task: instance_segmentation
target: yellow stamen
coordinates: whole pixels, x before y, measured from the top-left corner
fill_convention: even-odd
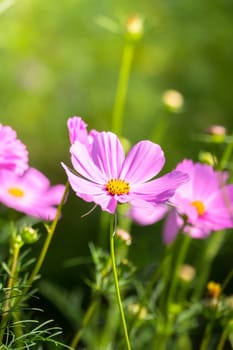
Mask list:
[[[21,189],[16,187],[11,187],[13,188],[9,188],[8,191],[9,194],[15,197],[23,197],[24,195],[23,189],[22,191]]]
[[[112,195],[119,195],[128,194],[130,190],[130,188],[129,183],[124,181],[125,180],[117,179],[110,179],[106,185],[106,188],[108,192]]]
[[[197,211],[198,215],[201,216],[205,213],[205,208],[204,204],[200,201],[194,201],[190,203],[192,204],[190,205],[194,206]]]

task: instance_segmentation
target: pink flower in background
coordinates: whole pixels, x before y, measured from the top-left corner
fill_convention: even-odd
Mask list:
[[[165,243],[169,243],[174,240],[180,228],[185,224],[183,231],[195,238],[203,238],[207,236],[213,231],[229,228],[233,227],[233,185],[226,185],[226,173],[214,171],[212,167],[208,165],[199,163],[194,163],[190,160],[185,160],[176,166],[176,170],[189,174],[190,181],[179,186],[174,195],[169,201],[174,207],[169,213],[165,223],[164,238]],[[187,218],[185,223],[183,217]]]
[[[18,211],[34,217],[37,217],[44,220],[53,220],[56,213],[56,207],[60,202],[64,192],[65,186],[61,185],[51,186],[47,177],[37,170],[33,168],[29,168],[24,174],[20,176],[11,171],[2,169],[0,172],[0,202],[4,204],[5,206],[16,209]]]
[[[88,133],[87,128],[87,124],[83,121],[81,117],[77,117],[75,116],[68,119],[67,124],[69,135],[71,145],[72,144],[77,140],[85,145],[90,149],[93,142],[93,138],[97,132],[98,131],[92,130]]]
[[[22,174],[28,167],[28,153],[25,145],[19,140],[17,138],[16,132],[12,128],[8,126],[4,126],[0,124],[0,169],[7,169],[13,171],[18,174]]]
[[[70,185],[79,197],[88,202],[93,202],[101,206],[102,210],[107,211],[112,214],[116,212],[117,203],[133,203],[137,206],[142,206],[146,203],[147,206],[153,205],[150,203],[163,203],[174,194],[175,189],[182,183],[187,181],[187,175],[177,171],[166,175],[158,179],[150,180],[159,173],[163,166],[165,161],[164,155],[159,145],[153,143],[149,141],[142,141],[136,144],[130,151],[126,157],[122,146],[116,135],[110,132],[98,132],[93,138],[92,150],[88,150],[85,144],[77,140],[71,147],[71,160],[75,171],[70,170],[66,165],[62,164],[67,174]]]
[[[168,211],[168,207],[166,203],[162,204],[157,204],[151,205],[151,203],[149,203],[149,205],[144,204],[143,209],[141,206],[133,205],[130,208],[129,213],[129,217],[130,217],[138,224],[143,226],[146,225],[150,225],[164,218],[165,215]]]

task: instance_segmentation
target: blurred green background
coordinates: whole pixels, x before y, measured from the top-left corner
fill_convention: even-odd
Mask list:
[[[117,1],[109,0],[102,1],[86,0],[52,0],[46,1],[34,0],[0,1],[0,106],[0,123],[10,125],[16,130],[20,139],[27,145],[30,156],[30,164],[44,172],[50,178],[52,183],[65,183],[66,177],[60,165],[61,160],[69,164],[69,143],[66,122],[70,116],[81,115],[88,124],[90,129],[110,130],[112,122],[112,112],[124,41],[123,30],[129,16],[138,15],[144,19],[144,35],[136,45],[124,115],[123,135],[133,143],[145,138],[161,144],[167,159],[165,171],[170,171],[183,157],[197,159],[198,151],[208,149],[206,144],[201,143],[198,137],[211,124],[225,125],[228,131],[232,133],[233,121],[233,105],[232,101],[233,81],[233,0],[202,1],[174,0]],[[81,215],[90,209],[90,205],[79,200],[71,193],[66,205],[43,270],[44,276],[66,287],[77,286],[85,275],[80,267],[65,268],[63,263],[75,257],[89,255],[88,242],[92,240],[98,243],[99,237],[98,225],[101,210],[97,209],[89,216],[81,219]],[[161,238],[158,227],[141,228],[134,225],[131,252],[132,259],[141,267],[153,260],[161,250]],[[175,89],[182,93],[185,105],[179,113],[173,113],[163,106],[162,95],[168,89]],[[101,25],[107,19],[116,23],[120,29],[120,33],[111,32]]]

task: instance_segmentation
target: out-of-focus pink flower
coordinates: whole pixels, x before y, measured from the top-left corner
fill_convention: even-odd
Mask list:
[[[226,185],[226,173],[216,171],[209,165],[198,163],[194,163],[190,160],[185,160],[176,167],[176,171],[181,171],[189,174],[190,181],[185,183],[178,187],[174,195],[169,201],[174,207],[169,213],[165,224],[164,237],[165,243],[169,243],[174,240],[180,228],[184,225],[183,231],[195,238],[203,238],[207,236],[213,231],[225,229],[233,227],[233,185]],[[184,217],[186,217],[186,222],[184,222]]]
[[[24,174],[20,176],[9,170],[0,170],[0,202],[8,207],[13,208],[22,213],[45,220],[53,220],[56,213],[56,206],[60,203],[65,189],[65,185],[60,185],[50,186],[50,183],[47,177],[37,170],[33,168],[29,168]]]
[[[143,207],[135,205],[132,205],[129,210],[129,215],[133,220],[134,221],[140,225],[144,226],[145,225],[150,225],[160,220],[164,217],[168,210],[168,207],[166,203],[162,204],[157,204],[153,205],[145,203]]]
[[[80,117],[75,116],[68,119],[67,124],[69,134],[70,142],[72,145],[77,140],[83,144],[90,150],[93,142],[93,137],[96,135],[97,131],[93,129],[88,133],[87,128],[87,124],[83,121],[84,120]]]
[[[28,153],[25,145],[18,139],[17,140],[17,135],[15,131],[9,126],[4,126],[0,124],[0,169],[7,169],[13,171],[17,174],[22,174],[28,167]]]
[[[90,152],[83,143],[77,140],[71,147],[71,160],[75,171],[71,171],[66,165],[62,164],[67,174],[70,185],[79,197],[88,202],[93,202],[101,206],[102,210],[107,211],[112,214],[116,212],[117,203],[133,203],[138,207],[146,205],[148,206],[157,203],[162,203],[166,201],[174,194],[175,190],[179,185],[187,180],[188,176],[178,171],[173,172],[156,179],[150,180],[159,173],[163,166],[165,161],[164,155],[159,145],[153,143],[149,141],[142,141],[138,143],[131,149],[126,157],[122,146],[116,135],[110,132],[99,132],[94,136],[92,147]]]

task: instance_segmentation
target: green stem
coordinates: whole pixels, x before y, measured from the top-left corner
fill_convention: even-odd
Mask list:
[[[171,282],[167,298],[167,304],[166,302],[167,308],[167,314],[169,311],[169,307],[172,303],[174,298],[175,293],[179,278],[179,274],[180,268],[187,254],[188,249],[191,242],[191,237],[187,234],[182,234],[182,238],[181,245],[179,249],[175,249],[174,248],[173,253],[177,254],[175,258],[175,263],[174,261],[172,276],[170,276],[171,280]],[[178,250],[178,254],[177,253]]]
[[[187,234],[180,233],[177,237],[175,242],[170,246],[167,249],[166,255],[164,259],[163,266],[163,294],[160,301],[161,309],[163,308],[165,313],[164,318],[164,323],[161,327],[160,331],[155,335],[155,339],[154,348],[161,350],[165,350],[168,346],[168,341],[172,333],[173,325],[175,319],[175,315],[171,313],[171,305],[173,304],[176,294],[177,287],[179,280],[179,275],[180,267],[184,261],[191,241],[191,237]],[[165,292],[168,290],[168,293]]]
[[[161,309],[167,304],[167,300],[166,289],[170,281],[171,277],[171,271],[173,268],[173,262],[172,260],[175,242],[173,242],[173,243],[167,246],[166,247],[165,251],[165,255],[162,262],[162,293],[159,300],[159,304]]]
[[[209,276],[212,263],[215,257],[223,243],[225,236],[224,231],[219,231],[217,232],[213,232],[210,237],[206,240],[205,244],[204,251],[198,259],[198,263],[197,272],[199,276],[198,282],[195,287],[193,294],[193,299],[195,300],[199,300],[204,290]]]
[[[57,211],[54,219],[50,226],[50,227],[47,228],[47,236],[38,259],[31,273],[27,282],[27,285],[23,288],[21,296],[19,296],[15,302],[14,307],[16,308],[27,294],[37,275],[40,270],[43,263],[53,236],[54,233],[59,219],[61,214],[61,211],[65,201],[68,191],[69,187],[69,183],[67,181],[65,188],[61,201],[57,209]],[[4,330],[0,329],[0,339],[2,339],[3,335]],[[17,317],[17,313],[16,312],[15,317]],[[18,330],[15,331],[19,331],[19,328]]]
[[[208,323],[205,330],[202,342],[200,348],[200,350],[204,350],[208,349],[208,346],[211,338],[211,334],[214,327],[215,321],[216,316],[214,315],[210,321]]]
[[[231,136],[231,142],[226,146],[228,147],[226,147],[221,159],[220,164],[220,170],[224,170],[227,166],[233,150],[233,133]]]
[[[231,319],[225,327],[223,331],[219,340],[219,342],[217,346],[216,350],[224,350],[224,346],[226,341],[229,334],[229,325],[231,321],[232,323],[232,321]]]
[[[233,268],[226,277],[222,284],[222,292],[224,291],[226,287],[229,283],[230,281],[233,277]]]
[[[159,268],[155,271],[146,288],[142,297],[139,308],[132,321],[129,328],[129,332],[130,334],[133,329],[135,324],[138,319],[140,314],[148,299],[153,289],[153,288],[159,277],[162,273],[163,271],[162,266],[161,264],[161,268]]]
[[[162,274],[163,281],[163,285],[166,285],[166,282],[168,282],[170,277],[169,273],[167,274],[165,273],[170,270],[171,264],[171,251],[172,247],[170,246],[166,246],[164,256],[162,259],[162,264],[159,265],[158,270],[157,268],[152,276],[152,277],[148,283],[141,300],[139,309],[137,312],[130,325],[130,332],[131,332],[139,316],[151,293],[155,284],[158,280],[158,279]],[[163,279],[167,276],[166,280]]]
[[[6,293],[4,301],[2,307],[2,316],[0,324],[0,345],[2,345],[3,338],[5,330],[6,327],[9,319],[10,307],[11,309],[10,300],[12,295],[12,291],[13,285],[15,279],[15,275],[17,271],[17,266],[21,245],[16,243],[14,244],[13,245],[13,249],[11,267],[6,289]]]
[[[50,226],[50,227],[47,228],[47,235],[46,240],[45,240],[40,254],[28,280],[27,285],[23,291],[24,295],[27,293],[39,272],[44,261],[49,247],[55,231],[58,221],[60,217],[62,208],[64,204],[68,191],[69,187],[69,183],[67,181],[65,188],[65,190],[60,203],[57,209],[56,215],[53,221]]]
[[[81,323],[81,328],[77,331],[70,344],[70,347],[74,349],[76,348],[80,340],[84,329],[88,323],[92,316],[98,304],[98,300],[96,298],[89,306],[83,318],[82,325]]]
[[[122,128],[123,114],[126,98],[128,85],[130,70],[132,62],[134,50],[134,44],[133,42],[129,42],[127,41],[124,48],[123,53],[120,70],[117,87],[114,105],[113,109],[112,124],[112,131],[119,135],[121,135]]]
[[[113,216],[111,221],[110,228],[110,251],[112,264],[113,274],[115,286],[116,296],[119,309],[122,323],[125,340],[127,350],[131,350],[131,347],[128,334],[126,322],[120,294],[119,284],[117,272],[116,262],[115,258],[114,243],[115,229],[114,231],[115,221],[115,216]]]

